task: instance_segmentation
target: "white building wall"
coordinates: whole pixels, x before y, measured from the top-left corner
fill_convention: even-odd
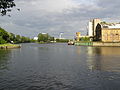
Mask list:
[[[38,40],[38,37],[35,37],[32,39],[37,40]]]
[[[108,28],[120,28],[120,24],[114,24],[116,25],[108,26]]]
[[[90,20],[88,28],[88,34],[89,36],[93,36],[93,24]]]

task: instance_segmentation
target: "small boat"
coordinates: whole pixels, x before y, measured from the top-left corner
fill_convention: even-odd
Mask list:
[[[69,45],[74,45],[74,42],[73,41],[69,41],[68,44]]]

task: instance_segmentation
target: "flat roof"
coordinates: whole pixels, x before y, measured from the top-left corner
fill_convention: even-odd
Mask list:
[[[102,30],[120,30],[120,28],[102,28]]]

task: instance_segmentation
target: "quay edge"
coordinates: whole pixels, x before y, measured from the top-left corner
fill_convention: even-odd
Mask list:
[[[96,47],[96,46],[100,47],[100,46],[104,47],[108,46],[106,47],[120,47],[120,42],[75,42],[75,45],[78,46],[92,46]]]

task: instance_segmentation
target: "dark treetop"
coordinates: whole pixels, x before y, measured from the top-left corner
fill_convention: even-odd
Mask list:
[[[0,12],[2,16],[5,15],[6,15],[6,13],[11,11],[11,10],[15,5],[14,0],[0,0]]]

